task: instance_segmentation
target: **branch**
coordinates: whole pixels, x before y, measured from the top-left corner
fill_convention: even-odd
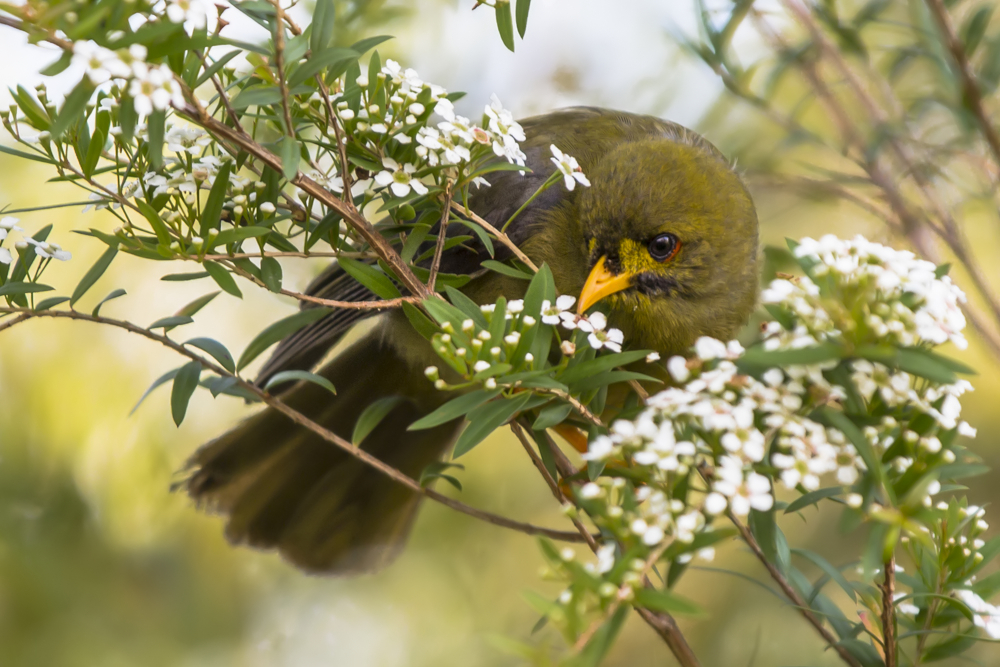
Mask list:
[[[895,610],[895,559],[893,555],[884,565],[883,583],[880,587],[882,591],[882,616],[881,614],[884,653],[885,667],[897,667],[896,623]]]
[[[276,12],[276,21],[274,25],[275,55],[275,67],[277,74],[282,105],[286,136],[295,138],[295,130],[292,120],[289,104],[289,94],[284,71],[284,53],[285,39],[283,23],[285,16],[284,10],[278,0],[270,0]]]
[[[529,267],[533,272],[537,272],[538,268],[526,254],[503,232],[499,230],[483,218],[467,207],[463,207],[459,212],[472,221],[478,224],[491,234],[511,251],[518,259]]]
[[[774,565],[770,563],[752,534],[746,526],[735,517],[731,512],[727,512],[727,516],[737,529],[744,541],[767,570],[771,577],[779,586],[788,599],[797,607],[802,615],[818,632],[831,648],[835,650],[844,662],[853,667],[862,667],[861,663],[842,646],[811,610],[809,605],[778,570]]]
[[[434,254],[427,284],[428,289],[434,291],[437,277],[439,270],[446,238],[446,232],[450,216],[452,202],[451,185],[450,180],[445,191],[445,198],[435,248]]]
[[[18,317],[0,325],[0,331],[7,329],[18,323],[37,318],[56,318],[85,321],[117,327],[157,342],[188,358],[201,363],[202,367],[222,377],[233,377],[238,386],[251,393],[295,423],[317,434],[324,440],[363,462],[412,491],[459,512],[488,523],[531,535],[540,535],[563,541],[580,542],[586,541],[576,532],[550,529],[514,520],[469,506],[423,486],[417,481],[392,467],[295,410],[274,396],[216,364],[193,352],[178,342],[127,321],[90,315],[76,311],[34,311],[18,308],[0,307],[0,313],[16,313]]]

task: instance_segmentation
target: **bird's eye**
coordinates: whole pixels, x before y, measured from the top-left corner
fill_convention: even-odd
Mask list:
[[[648,245],[648,251],[652,258],[660,262],[665,262],[673,258],[680,248],[680,241],[676,236],[670,233],[665,233],[657,236],[650,241]]]

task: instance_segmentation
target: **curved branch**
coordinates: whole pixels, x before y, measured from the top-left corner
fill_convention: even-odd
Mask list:
[[[157,342],[192,360],[200,362],[204,368],[222,377],[232,377],[240,387],[248,391],[295,423],[313,432],[329,443],[339,448],[413,491],[452,509],[485,522],[531,535],[540,535],[563,541],[580,542],[586,541],[576,532],[550,529],[514,520],[466,505],[431,489],[422,486],[415,480],[347,441],[289,406],[267,392],[188,349],[178,342],[127,321],[91,315],[74,311],[47,310],[38,312],[19,308],[1,307],[0,313],[17,314],[13,320],[0,324],[0,331],[30,319],[41,318],[69,319],[103,324],[126,330]]]

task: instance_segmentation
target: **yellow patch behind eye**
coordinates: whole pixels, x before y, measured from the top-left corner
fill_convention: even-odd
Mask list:
[[[619,247],[619,255],[621,267],[625,273],[636,274],[655,270],[661,267],[661,264],[652,258],[646,246],[639,243],[631,239],[623,239]]]
[[[597,242],[596,238],[592,238],[588,243],[588,254],[592,256],[594,252],[596,246],[596,242]]]

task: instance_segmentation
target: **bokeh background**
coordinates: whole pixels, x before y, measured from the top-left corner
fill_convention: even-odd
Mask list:
[[[179,361],[147,340],[84,323],[38,320],[0,335],[0,665],[13,667],[130,666],[493,666],[525,664],[505,648],[504,637],[552,647],[563,641],[549,629],[530,634],[538,618],[521,596],[524,590],[555,591],[537,576],[542,560],[533,539],[483,524],[433,504],[424,507],[407,551],[382,574],[347,580],[306,577],[272,555],[226,545],[220,520],[197,512],[186,498],[168,490],[191,451],[251,411],[236,400],[197,394],[181,429],[170,421],[168,390],[155,392],[134,415],[128,413],[149,384]],[[501,44],[489,9],[471,12],[472,0],[415,3],[358,0],[340,3],[344,39],[385,32],[398,36],[379,51],[415,68],[429,81],[469,93],[458,108],[475,117],[494,91],[520,117],[579,103],[658,115],[699,129],[734,157],[767,154],[754,119],[721,107],[722,86],[709,69],[678,47],[675,35],[695,33],[695,7],[687,0],[535,0],[526,39],[512,55]],[[680,623],[706,666],[839,665],[795,612],[750,579],[767,583],[758,562],[734,543],[720,550],[711,570],[693,568],[678,589],[705,604],[709,614]],[[463,501],[529,521],[556,526],[562,521],[548,490],[509,434],[497,434],[464,458]],[[160,273],[179,271],[121,256],[90,294],[95,299],[119,286],[129,294],[105,306],[104,313],[144,323],[168,315],[210,288],[202,282],[159,282]],[[843,203],[788,197],[763,188],[755,193],[765,244],[803,235],[863,233],[880,240],[883,226]],[[293,312],[295,303],[248,289],[242,301],[223,295],[200,313],[184,334],[212,336],[240,351],[263,323]],[[22,225],[32,230],[53,222],[53,239],[74,253],[73,261],[53,268],[52,283],[68,289],[104,248],[71,230],[117,226],[112,216],[69,208],[21,214]],[[993,468],[1000,468],[997,363],[974,338],[961,359],[980,370],[966,404],[967,417],[980,431],[976,448]],[[44,166],[1,158],[0,203],[19,208],[85,200],[78,190],[51,182]],[[850,560],[857,537],[838,535],[833,514],[806,523],[792,518],[783,524],[793,545],[819,550],[834,564]],[[44,48],[25,45],[13,31],[1,29],[0,76],[5,84],[40,82],[37,71],[53,58]],[[664,645],[634,617],[605,664],[637,666],[674,664]],[[987,267],[1000,263],[1000,230],[994,209],[968,217],[969,232]],[[970,499],[981,505],[1000,499],[1000,472],[971,481]],[[302,287],[323,264],[302,262],[285,267],[286,280]],[[984,665],[1000,664],[1000,648],[985,644],[972,653]],[[737,35],[738,47],[754,51],[753,38]]]

